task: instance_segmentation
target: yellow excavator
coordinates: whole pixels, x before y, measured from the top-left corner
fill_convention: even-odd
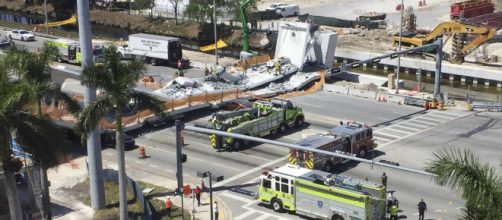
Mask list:
[[[415,33],[403,33],[401,39],[401,45],[407,47],[423,46],[433,42],[438,38],[444,35],[453,35],[452,50],[452,56],[449,62],[459,64],[464,63],[464,57],[481,45],[485,43],[494,37],[496,33],[496,29],[469,25],[457,22],[442,22],[432,32],[426,35],[419,35]],[[395,47],[399,42],[399,35],[395,34],[392,38],[393,44]],[[477,37],[470,41],[467,40],[467,34],[472,35],[477,35]]]

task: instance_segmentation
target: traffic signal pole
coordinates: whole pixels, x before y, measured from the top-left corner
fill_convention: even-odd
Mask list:
[[[182,147],[181,136],[181,132],[184,128],[184,124],[179,120],[175,120],[176,136],[176,159],[177,169],[176,176],[177,178],[178,192],[181,197],[181,210],[182,218],[183,220],[184,213],[183,192],[182,194],[183,184],[183,180],[182,159]]]

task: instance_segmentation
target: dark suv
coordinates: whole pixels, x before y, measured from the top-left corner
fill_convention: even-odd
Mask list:
[[[115,148],[116,142],[116,133],[113,131],[105,131],[105,132],[101,134],[101,143],[102,147],[110,147]],[[135,146],[135,142],[134,138],[126,134],[123,134],[124,144],[124,149],[133,149]]]

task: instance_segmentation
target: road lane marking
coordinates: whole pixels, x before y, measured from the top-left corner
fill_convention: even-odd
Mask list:
[[[233,218],[236,220],[240,220],[245,218],[255,213],[255,211],[253,210],[247,210],[247,211]]]
[[[269,162],[262,165],[249,170],[245,172],[241,172],[241,173],[225,180],[220,182],[216,183],[214,187],[219,187],[243,177],[260,170],[264,168],[272,165],[286,159],[287,157],[286,155],[275,160]]]
[[[376,131],[373,133],[378,135],[379,134],[380,134],[382,135],[391,137],[396,138],[400,138],[403,136],[396,135],[391,133],[383,132],[380,130]]]
[[[156,168],[160,167],[158,166],[153,164],[149,164],[149,167]]]
[[[389,139],[381,137],[376,136],[376,138],[375,136],[376,141],[383,141],[387,142],[395,139]]]
[[[192,156],[189,156],[190,160],[193,160],[198,161],[203,163],[201,164],[207,163],[205,164],[210,164],[214,166],[221,167],[239,172],[240,172],[243,170],[228,166],[227,166],[220,164],[208,161],[207,159],[200,159],[196,157]],[[156,147],[151,148],[153,149],[170,154],[175,155],[176,155],[176,153]]]
[[[414,119],[407,122],[411,122],[413,124],[424,124],[420,126],[430,126],[428,127],[432,126],[439,125],[434,123],[418,120],[416,119]]]
[[[247,203],[245,204],[254,202],[254,200],[253,200],[235,195],[233,193],[225,192],[221,194],[219,194],[219,195],[227,197],[232,199],[241,201]]]
[[[394,128],[394,126],[392,127],[387,127],[381,130],[389,129],[400,133],[408,134],[413,133],[415,132],[403,131],[405,130],[399,130],[399,128]],[[381,131],[380,129],[379,131]]]
[[[400,124],[392,126],[392,128],[396,127],[400,129],[406,130],[410,130],[416,132],[420,131],[421,130],[423,129],[409,127],[401,126],[403,125]]]
[[[273,215],[267,214],[263,214],[259,217],[254,219],[257,220],[263,220],[268,218],[272,216]]]

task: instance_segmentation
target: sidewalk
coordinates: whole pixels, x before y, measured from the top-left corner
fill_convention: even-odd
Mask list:
[[[78,183],[84,181],[87,177],[87,170],[84,156],[67,163],[62,164],[57,167],[53,168],[48,171],[48,176],[51,182],[51,186],[50,190],[54,219],[73,219],[77,220],[84,219],[92,219],[94,210],[76,199],[67,195],[66,190]],[[136,170],[131,170],[126,164],[127,170],[127,175],[136,181],[141,181],[170,189],[175,189],[177,184],[176,180],[167,178]],[[200,220],[210,219],[209,193],[205,191],[202,195],[201,202],[201,206],[197,207],[196,201],[188,197],[184,199],[184,211],[190,213],[195,212],[192,219],[202,219]],[[219,219],[228,220],[232,219],[232,214],[225,202],[218,198],[218,194],[213,192],[213,202],[218,201],[219,215]],[[116,169],[117,165],[115,162],[103,161],[103,169]],[[192,188],[201,184],[200,179],[197,183],[194,179],[185,178],[185,184],[189,184]],[[181,207],[181,196],[171,196],[174,205]],[[166,197],[158,197],[159,200],[165,201]]]

